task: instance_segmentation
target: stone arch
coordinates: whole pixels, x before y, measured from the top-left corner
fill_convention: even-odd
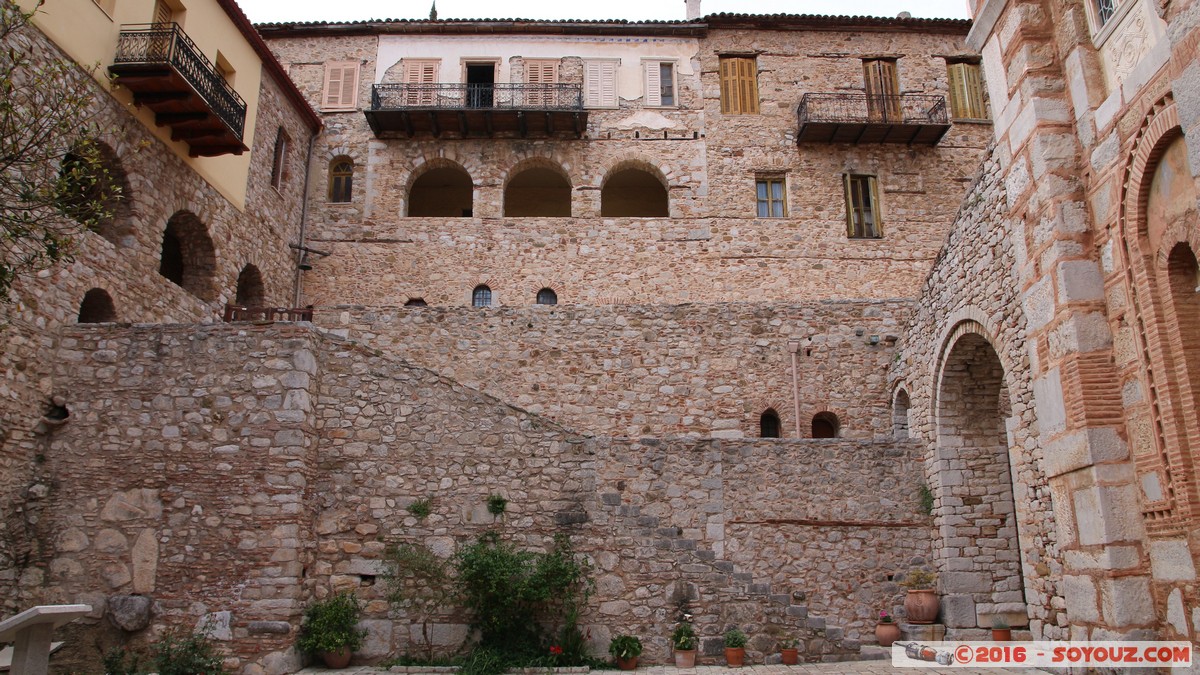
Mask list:
[[[90,138],[85,149],[77,145],[64,155],[60,169],[60,202],[62,210],[69,216],[78,220],[96,218],[91,224],[91,230],[115,246],[124,247],[132,243],[133,222],[132,192],[128,175],[117,152],[107,143]]]
[[[438,158],[422,163],[410,174],[406,190],[407,217],[472,217],[475,185],[471,174],[462,164],[443,158]]]
[[[907,390],[904,386],[899,386],[892,396],[892,417],[893,437],[897,439],[906,439],[910,438],[911,423],[910,422],[911,400]]]
[[[759,415],[759,431],[758,436],[761,438],[774,438],[778,439],[783,437],[783,429],[781,415],[773,408],[767,408]]]
[[[571,217],[572,182],[570,176],[562,166],[547,158],[536,157],[522,160],[504,177],[503,212],[504,217]]]
[[[841,437],[842,422],[838,415],[829,409],[815,413],[811,420],[811,437],[815,439],[831,439]]]
[[[91,288],[85,295],[80,305],[77,321],[79,323],[106,323],[118,321],[114,303],[110,295],[106,290],[99,288]]]
[[[241,271],[238,276],[235,294],[235,305],[251,307],[267,307],[266,291],[262,276],[258,267],[253,264],[247,264]]]
[[[601,184],[601,217],[669,217],[670,211],[669,183],[664,173],[656,166],[643,160],[629,159],[614,164],[605,175]]]
[[[934,403],[937,456],[947,466],[934,477],[935,515],[942,537],[940,553],[944,561],[969,561],[970,568],[955,567],[957,574],[942,577],[943,606],[955,608],[942,617],[948,627],[963,628],[988,627],[995,616],[1001,616],[1016,627],[1028,624],[1006,418],[1012,413],[1006,371],[999,355],[980,324],[966,320],[956,325],[940,353]]]
[[[171,216],[164,229],[159,271],[161,275],[200,299],[211,302],[215,297],[214,280],[216,270],[216,258],[214,246],[204,223],[193,212],[181,210]]]

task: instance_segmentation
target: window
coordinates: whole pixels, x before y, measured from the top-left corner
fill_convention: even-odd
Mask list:
[[[868,117],[873,121],[899,121],[903,120],[896,58],[891,58],[863,59],[865,89],[867,101]]]
[[[352,201],[352,187],[354,167],[352,161],[347,158],[342,157],[335,159],[331,165],[329,181],[328,200],[332,203],[348,203]]]
[[[781,438],[781,423],[778,413],[773,409],[767,409],[760,417],[760,438]]]
[[[215,64],[218,75],[228,84],[232,86],[234,84],[236,71],[225,55],[220,51],[218,51]]]
[[[879,203],[876,176],[846,174],[844,177],[848,234],[848,238],[878,238],[882,236],[880,224]]]
[[[353,111],[357,105],[358,84],[359,76],[359,63],[354,61],[341,61],[325,63],[325,76],[321,107],[323,111]]]
[[[976,63],[966,62],[953,62],[947,64],[950,93],[950,103],[953,117],[959,119],[987,119],[980,66]]]
[[[539,290],[536,297],[536,303],[539,305],[557,305],[557,295],[551,288],[544,288]]]
[[[585,106],[591,108],[619,108],[617,89],[617,77],[619,61],[612,60],[585,61],[584,78]]]
[[[1094,4],[1097,21],[1097,27],[1103,27],[1111,18],[1115,12],[1116,0],[1094,0]]]
[[[774,177],[761,177],[756,179],[757,217],[762,218],[781,218],[786,217],[785,181],[781,175]]]
[[[174,12],[170,5],[162,0],[156,0],[154,7],[153,23],[158,24],[167,24],[174,22]]]
[[[427,307],[428,303],[422,298],[418,297],[419,298],[411,298],[406,301],[404,307]]]
[[[644,104],[649,107],[672,107],[676,105],[675,78],[675,62],[655,61],[645,61],[644,66],[646,79]]]
[[[840,426],[837,416],[829,412],[823,412],[813,416],[811,427],[811,434],[813,439],[828,439],[838,437]]]
[[[98,288],[93,288],[86,293],[81,303],[77,319],[77,323],[104,323],[117,321],[116,311],[112,298],[105,290]]]
[[[759,102],[757,80],[757,66],[755,57],[742,57],[722,56],[719,65],[721,97],[721,112],[727,114],[757,114],[759,110]]]
[[[559,62],[555,60],[527,60],[525,64],[526,102],[529,106],[540,107],[547,107],[553,105],[556,100],[555,91],[558,78],[558,70]]]
[[[282,127],[278,131],[274,152],[271,179],[271,185],[278,190],[281,188],[286,176],[286,159],[288,140],[288,136]]]
[[[407,84],[404,97],[404,105],[411,106],[430,106],[434,103],[440,63],[438,60],[407,60],[403,61],[402,72],[403,83]]]
[[[240,273],[237,282],[235,293],[235,304],[244,307],[262,307],[267,306],[265,285],[259,269],[254,264],[247,264]]]
[[[478,308],[489,307],[492,303],[492,290],[486,285],[479,285],[473,289],[472,296],[472,306]]]

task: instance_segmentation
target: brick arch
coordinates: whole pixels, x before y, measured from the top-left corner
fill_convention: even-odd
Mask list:
[[[794,432],[794,426],[793,421],[790,417],[791,406],[778,399],[770,398],[761,398],[748,403],[748,412],[744,432],[749,437],[759,437],[761,417],[768,410],[774,411],[779,420],[780,426],[780,438],[789,438],[789,428]]]
[[[649,158],[638,155],[636,156],[624,156],[609,164],[603,174],[597,177],[595,187],[602,189],[611,177],[622,171],[629,169],[635,169],[645,171],[657,178],[668,192],[671,188],[671,172]]]
[[[1002,615],[1011,625],[1024,625],[1028,622],[1021,562],[1015,495],[1006,424],[1011,409],[1009,375],[983,324],[967,319],[954,324],[938,357],[933,405],[935,442],[941,467],[932,477],[931,484],[935,497],[935,524],[942,536],[938,550],[943,562],[969,560],[970,573],[944,578],[941,589],[943,596],[960,610],[944,618],[948,626],[967,629],[986,627],[993,616]]]
[[[1172,94],[1168,94],[1152,104],[1137,133],[1132,140],[1132,152],[1127,159],[1120,201],[1119,225],[1124,237],[1132,237],[1130,244],[1145,235],[1145,212],[1149,198],[1150,178],[1162,155],[1173,141],[1182,134],[1177,110]]]
[[[80,220],[91,219],[91,230],[119,248],[132,244],[133,220],[133,194],[129,178],[120,156],[108,142],[93,138],[74,145],[63,157],[60,174],[63,189],[59,194],[60,207],[66,215]]]
[[[531,280],[525,285],[528,290],[526,297],[532,299],[531,303],[536,303],[536,297],[538,292],[545,288],[552,290],[556,294],[559,304],[563,304],[564,296],[567,292],[568,284],[561,280],[556,279],[552,280],[544,277],[538,277]]]
[[[245,306],[258,307],[267,306],[267,301],[265,284],[259,267],[252,263],[248,263],[243,267],[238,276],[235,291],[235,304]]]
[[[499,289],[501,284],[501,280],[495,277],[490,277],[478,278],[469,284],[466,293],[466,304],[469,308],[473,306],[474,294],[475,290],[481,286],[485,286],[491,291],[491,301],[489,307],[500,307],[500,296]]]
[[[498,182],[502,189],[506,189],[510,181],[520,173],[529,169],[536,168],[548,169],[556,173],[566,180],[573,189],[580,181],[570,173],[570,163],[557,157],[553,153],[548,156],[543,154],[521,153],[513,164],[501,173]]]
[[[361,166],[365,166],[366,159],[357,147],[351,145],[343,144],[342,145],[332,146],[326,149],[323,155],[324,160],[327,165],[333,162],[334,159],[345,157],[351,159],[354,163],[356,167]]]

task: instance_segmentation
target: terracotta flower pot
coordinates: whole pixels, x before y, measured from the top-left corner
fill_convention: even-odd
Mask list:
[[[992,628],[991,631],[993,641],[1012,641],[1012,633],[1011,628]]]
[[[794,648],[781,648],[780,652],[781,654],[781,663],[784,665],[798,665],[798,649]]]
[[[901,637],[901,632],[898,624],[893,622],[887,623],[878,623],[875,628],[875,635],[879,646],[888,647]]]
[[[724,650],[726,660],[729,667],[739,667],[743,666],[745,653],[745,648],[732,648],[726,647]]]
[[[350,663],[352,656],[352,651],[347,647],[343,646],[341,649],[335,652],[321,652],[321,658],[327,668],[338,669],[347,667]]]
[[[908,591],[904,604],[909,622],[916,624],[931,624],[936,620],[939,609],[939,599],[934,589],[916,589]]]
[[[674,658],[676,667],[681,668],[695,668],[696,650],[680,650],[676,649],[674,653]]]
[[[638,657],[636,656],[626,658],[617,657],[616,661],[619,669],[625,671],[635,670],[637,667]]]

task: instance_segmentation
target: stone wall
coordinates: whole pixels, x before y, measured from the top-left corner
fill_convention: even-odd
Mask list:
[[[269,184],[276,125],[282,125],[294,140],[309,137],[307,124],[270,76],[264,76],[260,93],[259,114],[273,124],[261,124],[253,143],[246,208],[237,209],[96,84],[91,109],[100,140],[114,151],[128,188],[107,236],[85,230],[77,236],[74,260],[17,280],[10,300],[1,306],[3,339],[0,353],[0,491],[0,613],[14,611],[31,599],[13,591],[18,571],[12,566],[34,554],[37,543],[26,536],[27,513],[23,508],[35,471],[34,460],[44,447],[37,425],[53,404],[53,355],[58,347],[59,331],[76,322],[85,292],[101,288],[112,298],[118,322],[168,322],[212,321],[220,316],[224,303],[233,301],[239,273],[250,263],[259,269],[269,304],[291,305],[294,283],[294,256],[286,244],[297,239],[303,186],[303,152],[294,148],[288,156],[291,178],[277,190]],[[212,241],[215,260],[208,298],[199,298],[158,274],[164,230],[173,213],[193,213]],[[17,39],[32,50],[35,62],[66,57],[37,31],[30,29]],[[74,76],[90,83],[90,77],[80,68]]]
[[[759,436],[760,415],[769,408],[779,413],[783,437],[796,437],[790,341],[797,341],[801,437],[810,437],[812,417],[830,411],[840,420],[842,437],[862,439],[892,437],[886,372],[895,355],[893,343],[909,313],[906,301],[787,304],[634,305],[601,307],[572,306],[505,308],[320,307],[315,318],[317,324],[348,335],[584,433],[628,436],[684,434],[720,437]]]
[[[419,632],[404,615],[390,615],[383,600],[380,557],[388,542],[422,542],[444,555],[493,528],[524,546],[543,548],[555,533],[566,533],[593,565],[597,586],[583,620],[600,654],[613,631],[635,631],[648,642],[647,660],[663,661],[677,592],[691,597],[707,654],[718,654],[720,634],[733,623],[752,633],[755,659],[773,653],[781,633],[802,637],[810,659],[855,654],[880,608],[897,609],[900,597],[891,575],[928,562],[929,521],[918,508],[915,443],[902,441],[805,440],[588,439],[434,373],[355,343],[325,336],[304,325],[237,324],[203,326],[78,327],[65,333],[55,376],[71,417],[45,437],[35,488],[41,506],[34,533],[43,545],[22,581],[25,594],[49,601],[89,601],[97,610],[86,625],[106,642],[146,639],[146,633],[120,634],[102,614],[123,594],[152,597],[152,630],[213,620],[232,664],[251,672],[296,666],[291,644],[304,602],[334,589],[354,588],[368,604],[366,658],[405,651]],[[465,616],[452,613],[441,617],[437,635],[446,648],[465,637]],[[432,515],[418,520],[405,507],[417,498],[431,498]],[[489,494],[505,495],[509,507],[499,519],[485,509]],[[72,645],[76,662],[86,662],[96,641],[85,637]]]

